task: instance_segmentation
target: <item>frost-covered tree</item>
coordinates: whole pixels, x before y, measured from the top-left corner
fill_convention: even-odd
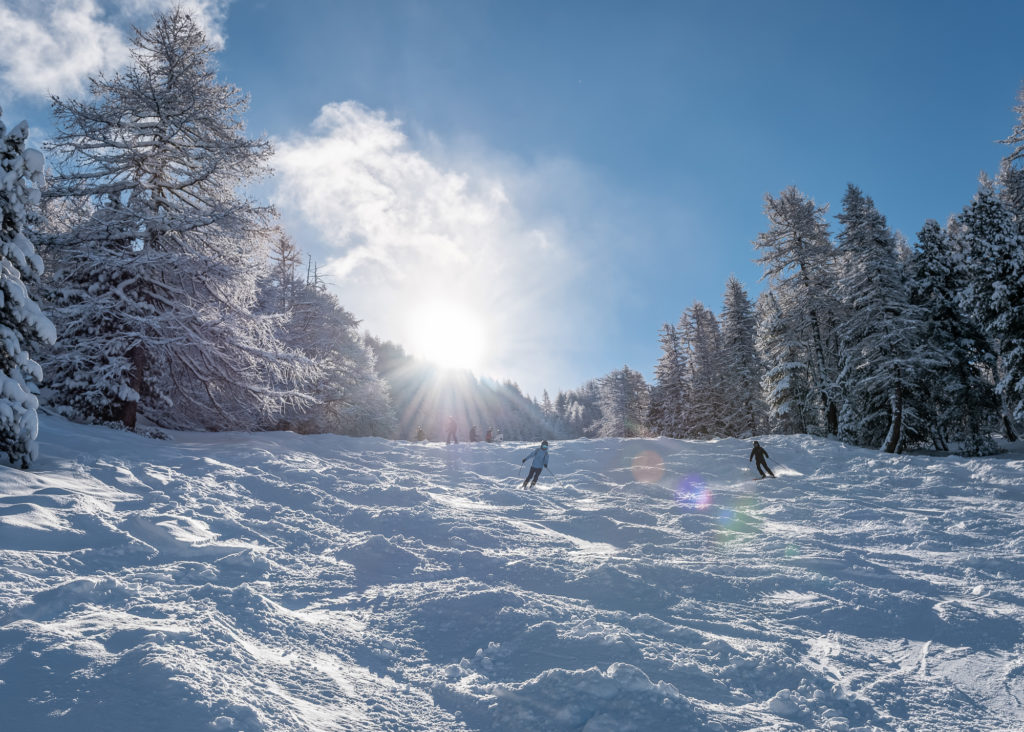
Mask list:
[[[925,405],[936,449],[947,449],[950,441],[958,441],[962,455],[986,455],[995,451],[995,445],[987,428],[998,411],[998,401],[990,375],[994,372],[995,357],[979,326],[964,316],[958,304],[960,285],[958,252],[951,247],[949,239],[936,221],[929,220],[918,234],[917,245],[910,265],[911,303],[924,310],[924,343],[934,350],[935,365],[920,372],[916,389]]]
[[[724,296],[721,323],[721,338],[722,400],[724,435],[742,437],[761,433],[765,424],[766,408],[762,394],[761,383],[763,368],[755,346],[756,320],[753,307],[742,284],[734,276],[729,278]]]
[[[797,434],[806,432],[816,410],[809,407],[809,402],[817,402],[811,391],[807,374],[808,367],[804,354],[800,334],[793,326],[793,319],[784,317],[783,310],[775,296],[769,289],[758,300],[758,316],[757,349],[766,369],[761,381],[762,390],[768,409],[770,431],[785,434]]]
[[[828,207],[819,207],[794,187],[788,187],[776,197],[766,194],[764,212],[769,221],[769,230],[758,235],[753,245],[761,253],[759,259],[779,309],[775,316],[780,322],[773,326],[774,331],[785,330],[788,344],[786,370],[792,371],[794,362],[802,362],[808,385],[817,398],[817,414],[808,428],[835,434],[838,429],[838,410],[835,381],[838,370],[835,327],[839,319],[834,295],[835,273],[835,252],[830,240],[825,215]],[[768,360],[765,367],[771,370],[781,365]]]
[[[1019,161],[1024,160],[1024,86],[1018,91],[1018,103],[1015,107],[1015,110],[1018,115],[1018,120],[1010,134],[1006,139],[1002,140],[1003,143],[1012,146],[1012,149],[1005,159],[1006,163],[1011,165]]]
[[[838,236],[841,267],[838,289],[845,317],[839,328],[840,350],[840,370],[838,381],[842,396],[839,431],[842,437],[860,445],[878,447],[887,452],[902,452],[910,442],[929,432],[915,400],[918,374],[933,368],[936,363],[924,338],[924,320],[922,310],[910,303],[910,294],[902,272],[896,238],[870,198],[849,184],[838,219],[843,227]]]
[[[705,438],[724,434],[724,418],[721,336],[717,319],[712,311],[698,301],[683,313],[678,327],[687,369],[686,378],[686,398],[684,410],[684,433],[690,437]]]
[[[1024,236],[1019,229],[1013,212],[999,196],[991,181],[983,179],[973,200],[956,218],[951,233],[963,258],[961,262],[961,303],[970,317],[980,324],[995,350],[997,375],[996,390],[1000,396],[1007,416],[1014,420],[1024,420]]]
[[[242,196],[237,189],[264,174],[271,151],[267,140],[245,137],[242,119],[248,100],[234,87],[217,80],[210,46],[192,18],[180,9],[158,16],[152,29],[135,32],[129,67],[111,77],[93,77],[86,100],[54,98],[57,132],[51,144],[59,170],[45,194],[79,215],[49,237],[50,260],[56,262],[47,284],[63,341],[46,359],[50,387],[69,413],[86,419],[134,426],[140,408],[158,424],[215,428],[247,426],[273,418],[285,404],[304,397],[291,386],[300,363],[285,354],[274,336],[273,319],[254,316],[257,279],[265,266],[270,210]]]
[[[686,361],[676,327],[670,324],[664,324],[660,336],[662,353],[655,367],[655,383],[651,390],[651,402],[649,418],[651,429],[657,434],[677,438],[685,436],[685,429],[683,412],[687,397]]]
[[[650,404],[650,390],[641,373],[624,366],[623,368],[612,372],[600,380],[600,407],[602,416],[599,431],[600,437],[639,437],[647,435],[647,416]]]
[[[42,274],[43,264],[26,232],[36,216],[43,182],[43,156],[39,151],[26,147],[28,124],[22,121],[8,132],[0,111],[0,449],[12,464],[26,469],[37,456],[38,406],[37,388],[42,376],[40,367],[32,358],[30,351],[33,342],[54,343],[56,336],[55,328],[28,292],[28,286]]]
[[[302,256],[286,236],[281,235],[274,248],[271,258],[273,264],[263,285],[262,299],[266,308],[277,317],[280,324],[279,338],[287,348],[306,357],[315,367],[315,376],[304,388],[314,399],[286,409],[278,425],[304,433],[333,433],[361,436],[373,435],[390,436],[395,428],[395,420],[385,382],[377,372],[375,355],[358,330],[359,321],[342,307],[310,265],[305,281],[295,273]]]

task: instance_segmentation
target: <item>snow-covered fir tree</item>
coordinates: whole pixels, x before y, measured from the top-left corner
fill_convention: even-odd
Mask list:
[[[601,420],[598,434],[602,437],[639,437],[648,435],[647,419],[650,403],[650,391],[642,374],[625,366],[623,368],[612,372],[600,380],[600,398]]]
[[[779,308],[772,331],[786,334],[786,363],[766,360],[765,366],[770,371],[781,366],[791,373],[796,362],[802,362],[808,388],[813,391],[818,404],[813,423],[807,424],[806,429],[834,434],[838,431],[838,406],[835,383],[838,367],[835,328],[839,320],[838,305],[833,294],[835,282],[835,252],[830,240],[825,215],[828,207],[819,207],[794,187],[788,187],[776,197],[768,194],[765,199],[764,212],[769,221],[769,230],[759,234],[754,243],[770,289],[776,296],[775,303]],[[813,403],[791,392],[801,383],[789,382],[790,396],[785,403]]]
[[[683,411],[684,433],[689,437],[705,438],[724,434],[723,376],[721,357],[721,336],[717,319],[712,311],[698,301],[683,313],[678,327],[686,366],[686,398]]]
[[[675,438],[685,437],[684,407],[687,399],[686,361],[677,330],[672,324],[664,324],[661,331],[660,340],[662,353],[655,367],[655,383],[651,390],[651,401],[649,421],[652,430],[657,434]]]
[[[766,424],[766,408],[761,389],[763,368],[755,346],[756,320],[752,303],[739,280],[732,275],[727,282],[721,320],[721,347],[723,434],[727,436],[743,437],[762,433]]]
[[[43,177],[43,155],[37,150],[27,147],[28,125],[24,121],[7,131],[0,111],[0,450],[11,464],[26,469],[37,456],[38,416],[38,386],[43,373],[30,354],[33,343],[53,343],[56,338],[55,328],[29,293],[28,286],[42,274],[43,264],[26,232],[37,214]]]
[[[769,429],[773,433],[794,434],[806,432],[817,410],[808,403],[818,403],[810,388],[807,372],[808,368],[799,332],[793,327],[793,319],[783,316],[784,310],[773,293],[769,289],[758,299],[757,314],[757,349],[763,363],[767,366],[760,382],[768,409]]]
[[[315,378],[304,387],[316,400],[285,409],[278,425],[304,433],[334,433],[359,436],[390,436],[395,428],[395,419],[385,383],[376,370],[375,355],[358,331],[359,321],[341,305],[310,264],[304,281],[295,271],[302,257],[286,235],[280,234],[271,256],[273,264],[263,287],[262,299],[265,308],[279,317],[280,329],[279,337],[286,347],[306,357],[316,367]]]
[[[973,200],[956,218],[950,235],[956,238],[955,246],[962,252],[961,275],[963,286],[960,292],[962,304],[968,315],[981,325],[996,353],[996,390],[1002,401],[1006,416],[1013,420],[1024,420],[1024,238],[1012,211],[1000,197],[991,181],[983,178]]]
[[[911,303],[924,311],[924,344],[934,351],[935,364],[930,368],[921,370],[915,391],[923,398],[935,448],[947,450],[951,441],[958,442],[960,453],[971,456],[992,454],[996,448],[988,429],[998,411],[998,401],[991,376],[994,372],[995,357],[979,326],[964,316],[958,304],[960,285],[958,253],[951,247],[947,236],[937,222],[929,220],[918,234],[917,245],[910,267]]]
[[[57,133],[51,145],[60,171],[45,194],[80,216],[49,236],[49,258],[56,263],[47,283],[62,341],[46,360],[49,384],[68,412],[80,418],[134,426],[140,408],[155,422],[171,426],[218,428],[249,426],[273,420],[282,407],[305,396],[294,388],[302,362],[287,356],[274,336],[273,320],[253,315],[257,279],[266,264],[265,248],[272,211],[240,195],[237,188],[265,174],[271,146],[264,140],[245,137],[242,119],[248,100],[234,87],[217,80],[210,46],[193,19],[180,8],[157,17],[153,28],[135,33],[129,67],[111,77],[93,77],[86,100],[54,98]]]
[[[877,447],[887,452],[901,452],[915,440],[921,440],[929,431],[915,399],[918,375],[931,369],[937,364],[926,344],[923,312],[910,303],[910,294],[901,270],[897,241],[871,199],[854,186],[849,184],[838,219],[843,227],[838,236],[841,267],[838,289],[845,317],[839,328],[840,350],[840,370],[838,381],[842,396],[839,431],[840,436],[862,446]]]

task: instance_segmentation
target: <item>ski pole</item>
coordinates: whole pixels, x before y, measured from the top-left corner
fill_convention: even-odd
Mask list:
[[[558,485],[564,487],[560,480],[546,465],[545,467],[552,476]]]

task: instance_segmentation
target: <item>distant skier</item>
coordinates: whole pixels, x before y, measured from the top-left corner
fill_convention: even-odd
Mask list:
[[[485,436],[485,440],[487,443],[491,443],[494,441],[493,438],[493,428],[489,428],[486,433]]]
[[[756,458],[755,465],[759,473],[761,478],[766,478],[765,471],[772,477],[776,477],[767,464],[766,460],[769,456],[762,446],[755,439],[748,463]]]
[[[457,436],[457,424],[454,416],[449,416],[447,424],[446,444],[458,443]]]
[[[426,440],[426,436],[422,426],[418,426],[415,438],[417,442]]]
[[[478,429],[476,425],[472,425],[469,436],[469,441],[474,442],[479,441]]]
[[[524,463],[532,458],[531,468],[523,484],[523,488],[534,487],[542,471],[548,464],[548,443],[545,439],[538,447],[521,461]]]

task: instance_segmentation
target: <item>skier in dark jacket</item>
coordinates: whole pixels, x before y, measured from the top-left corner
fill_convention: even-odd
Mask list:
[[[425,433],[421,425],[417,429],[415,440],[417,441],[425,441],[426,437]]]
[[[469,438],[470,441],[473,442],[479,441],[478,430],[476,424],[471,427]]]
[[[748,463],[756,458],[755,465],[759,473],[761,478],[766,478],[765,471],[772,477],[776,477],[767,464],[765,459],[769,456],[762,446],[755,439]]]
[[[532,458],[531,468],[523,484],[523,488],[535,486],[542,471],[548,464],[548,443],[545,439],[538,447],[521,461],[524,463]]]
[[[453,442],[457,444],[458,442],[456,434],[457,430],[457,424],[454,416],[450,416],[447,423],[447,427],[446,444],[450,444]]]

